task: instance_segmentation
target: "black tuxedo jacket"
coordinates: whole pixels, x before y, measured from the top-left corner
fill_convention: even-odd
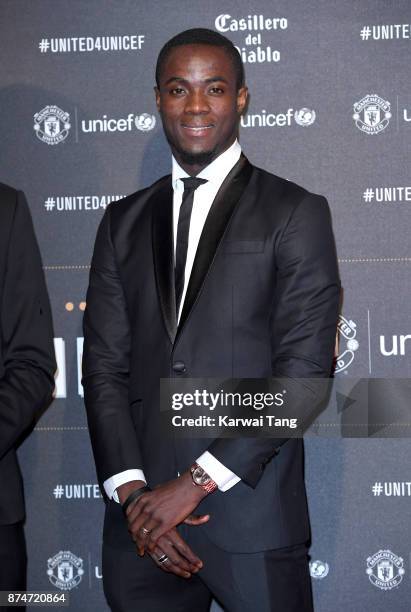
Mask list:
[[[24,517],[23,487],[16,455],[16,447],[19,439],[33,423],[37,411],[47,406],[54,388],[55,364],[50,306],[44,279],[40,255],[28,207],[23,194],[5,185],[0,183],[0,365],[0,524],[9,524],[21,521]]]
[[[212,205],[200,239],[178,328],[176,324],[174,288],[171,176],[164,177],[151,186],[109,206],[99,228],[93,256],[84,325],[83,383],[91,438],[100,482],[126,469],[142,468],[151,487],[182,474],[206,448],[243,480],[226,492],[217,491],[203,500],[197,511],[211,513],[211,520],[202,527],[214,542],[227,550],[249,552],[290,545],[308,540],[309,529],[303,473],[303,440],[231,439],[171,440],[160,434],[159,378],[184,377],[260,378],[278,376],[297,378],[326,377],[330,375],[336,331],[340,286],[328,205],[324,198],[251,165],[243,155],[224,181]],[[106,536],[121,539],[134,548],[117,504],[110,503],[106,517]]]

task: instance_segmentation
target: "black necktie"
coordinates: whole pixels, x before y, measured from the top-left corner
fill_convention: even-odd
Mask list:
[[[175,262],[175,282],[176,304],[177,318],[183,291],[185,278],[185,269],[188,245],[189,230],[195,190],[202,184],[207,182],[207,180],[194,177],[190,177],[181,179],[184,184],[184,188],[178,221],[176,247]]]

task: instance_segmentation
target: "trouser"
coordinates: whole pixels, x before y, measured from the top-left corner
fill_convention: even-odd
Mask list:
[[[26,547],[23,527],[22,522],[8,525],[0,525],[0,591],[7,591],[26,590],[26,574],[27,564]],[[8,610],[16,610],[16,607],[2,607],[1,610],[5,612]],[[22,606],[19,610],[26,610]]]
[[[200,527],[183,526],[181,533],[193,551],[204,563],[203,568],[188,580],[165,572],[158,567],[147,553],[142,559],[134,552],[117,549],[107,544],[103,545],[103,581],[105,593],[112,612],[157,612],[164,610],[168,612],[208,612],[212,597],[228,612],[312,612],[312,598],[306,544],[255,553],[230,553],[216,546],[204,533]]]

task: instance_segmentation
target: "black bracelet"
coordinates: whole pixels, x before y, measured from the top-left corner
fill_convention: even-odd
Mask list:
[[[147,485],[130,492],[132,493],[126,498],[126,499],[122,506],[123,513],[127,516],[126,513],[127,508],[129,507],[131,503],[137,499],[146,492],[151,490],[151,488]]]

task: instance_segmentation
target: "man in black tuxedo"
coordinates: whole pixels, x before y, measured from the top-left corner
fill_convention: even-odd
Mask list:
[[[25,515],[22,479],[17,459],[16,451],[19,441],[33,423],[37,412],[46,407],[50,401],[54,385],[55,363],[51,314],[38,246],[36,240],[29,210],[23,193],[5,185],[0,184],[0,410],[0,590],[24,590],[26,586],[26,554],[23,525]]]
[[[301,439],[173,439],[161,434],[159,400],[160,378],[258,378],[285,377],[294,381],[330,376],[339,302],[339,279],[327,200],[250,164],[237,141],[240,116],[246,107],[247,95],[241,58],[230,41],[211,30],[193,29],[175,36],[161,50],[156,67],[156,102],[173,156],[173,174],[109,207],[98,230],[92,263],[84,324],[83,381],[90,433],[99,477],[108,498],[104,530],[103,577],[106,596],[113,611],[207,610],[214,595],[228,611],[305,612],[312,609],[306,545],[309,529],[303,473],[303,444]]]

